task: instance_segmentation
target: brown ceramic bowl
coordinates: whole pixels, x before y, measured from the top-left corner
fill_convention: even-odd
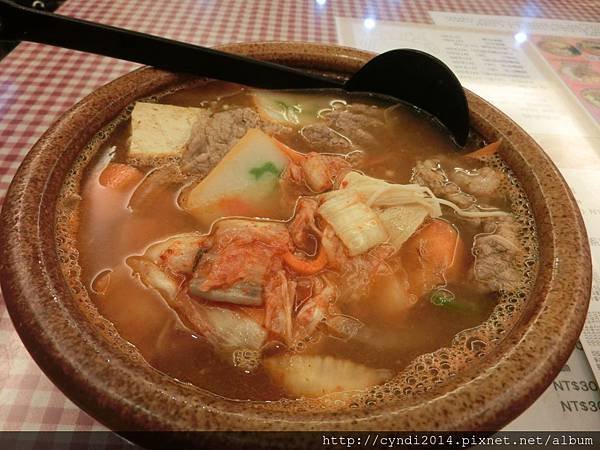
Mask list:
[[[95,134],[134,100],[175,87],[190,78],[146,68],[120,78],[89,95],[60,118],[37,143],[25,159],[10,188],[2,214],[2,248],[0,258],[3,291],[12,320],[26,346],[45,373],[72,400],[104,424],[118,430],[498,430],[527,408],[548,386],[570,354],[582,328],[590,295],[591,263],[586,233],[576,202],[561,175],[540,147],[508,117],[472,93],[468,93],[473,130],[490,142],[503,138],[502,156],[524,188],[533,211],[539,240],[539,268],[533,289],[515,325],[505,334],[505,338],[483,357],[473,361],[465,369],[426,392],[369,408],[295,412],[282,407],[270,408],[226,400],[177,381],[151,368],[133,347],[124,352],[124,341],[91,305],[76,300],[58,263],[55,241],[56,202],[66,174],[82,150]],[[227,46],[229,51],[343,76],[358,70],[373,54],[337,46],[294,43],[258,43]]]

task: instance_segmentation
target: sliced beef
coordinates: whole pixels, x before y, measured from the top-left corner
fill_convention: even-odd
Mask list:
[[[503,176],[500,172],[489,167],[484,167],[474,170],[467,170],[459,169],[452,172],[450,176],[451,180],[455,183],[465,192],[473,195],[480,199],[493,196],[497,193],[501,185]]]
[[[276,122],[268,121],[261,121],[260,128],[267,134],[276,138],[280,139],[288,137],[296,131],[294,127],[290,125],[287,125]]]
[[[325,116],[325,120],[328,126],[350,139],[354,145],[361,147],[376,144],[378,135],[385,132],[385,123],[382,109],[362,104],[353,104],[343,109],[335,110]]]
[[[323,152],[347,152],[353,149],[358,149],[376,144],[379,136],[383,135],[386,131],[383,109],[368,105],[360,104],[353,104],[332,111],[324,115],[323,121],[306,126],[301,130],[301,134],[304,138],[315,150]]]
[[[514,291],[518,286],[521,280],[521,276],[523,252],[518,235],[518,223],[510,216],[491,220],[486,220],[483,225],[484,233],[474,237],[473,252],[475,259],[473,269],[474,278],[489,291]]]
[[[422,162],[418,162],[413,170],[411,181],[420,185],[429,187],[435,195],[453,202],[462,208],[467,208],[473,205],[477,200],[471,195],[462,191],[460,187],[455,183],[449,180],[439,161],[434,159],[429,159]]]
[[[331,128],[327,124],[320,122],[307,125],[300,130],[302,136],[316,151],[323,152],[343,153],[349,151],[352,147],[352,143],[349,138]]]
[[[192,127],[191,135],[182,158],[182,170],[186,173],[202,176],[215,166],[237,141],[251,128],[258,128],[260,124],[260,117],[253,109],[245,107],[218,112],[212,115],[202,114]]]

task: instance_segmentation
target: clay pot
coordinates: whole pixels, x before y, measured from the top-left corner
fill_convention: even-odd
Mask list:
[[[539,268],[534,288],[518,321],[492,351],[427,392],[370,408],[299,412],[277,406],[229,401],[175,380],[149,366],[137,352],[123,340],[90,303],[76,300],[59,265],[55,241],[56,203],[66,175],[83,148],[104,126],[135,99],[170,89],[189,81],[189,77],[146,68],[128,74],[93,92],[63,115],[41,138],[26,157],[12,183],[1,215],[1,284],[11,318],[23,341],[41,368],[66,395],[96,419],[116,430],[497,430],[521,413],[547,388],[569,356],[581,331],[590,297],[591,264],[587,236],[576,202],[560,173],[540,147],[509,118],[473,93],[467,93],[473,129],[487,141],[504,140],[501,155],[525,189],[534,215],[539,244]],[[299,43],[258,43],[229,45],[226,50],[304,68],[346,76],[361,67],[373,54],[337,46]]]

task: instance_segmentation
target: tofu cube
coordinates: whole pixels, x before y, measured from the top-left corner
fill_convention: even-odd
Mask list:
[[[204,111],[202,108],[184,107],[162,104],[137,102],[132,112],[131,119],[131,136],[129,152],[129,158],[149,158],[177,156],[181,155],[185,148],[190,137],[192,126]]]

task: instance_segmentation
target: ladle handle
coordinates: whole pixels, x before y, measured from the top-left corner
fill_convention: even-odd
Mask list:
[[[7,0],[0,0],[0,40],[35,42],[117,58],[176,72],[185,72],[216,79],[238,83],[260,88],[281,89],[290,89],[343,87],[343,82],[282,65],[258,60],[151,35],[86,21],[23,7]]]

